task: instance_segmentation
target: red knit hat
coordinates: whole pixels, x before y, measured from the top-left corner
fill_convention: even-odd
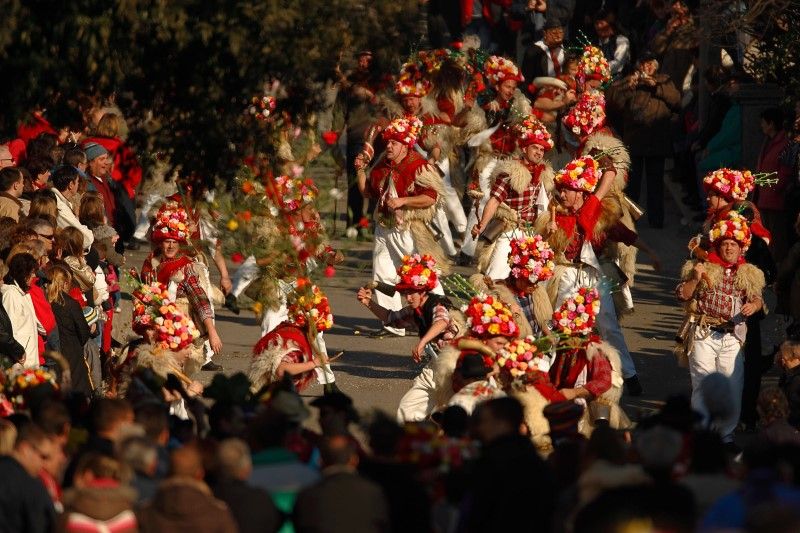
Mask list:
[[[415,117],[404,117],[395,119],[384,129],[382,135],[385,141],[394,140],[410,147],[415,144],[418,136],[423,125],[421,121]]]
[[[403,257],[403,263],[397,270],[399,280],[394,287],[399,291],[407,290],[426,291],[431,291],[436,287],[437,281],[437,272],[435,260],[429,255],[423,255],[416,254]]]
[[[156,214],[151,233],[151,240],[156,243],[171,239],[186,244],[190,236],[189,223],[189,215],[185,208],[175,201],[168,201],[160,207]]]

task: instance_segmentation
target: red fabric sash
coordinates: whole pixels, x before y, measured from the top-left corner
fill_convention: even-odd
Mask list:
[[[715,250],[712,250],[707,256],[706,260],[710,262],[721,266],[726,269],[731,268],[735,270],[738,266],[743,264],[746,262],[744,256],[741,254],[736,263],[737,264],[732,264],[725,261],[719,256]]]
[[[168,260],[163,260],[157,268],[156,272],[157,280],[165,285],[168,284],[174,273],[192,263],[193,259],[183,256]]]

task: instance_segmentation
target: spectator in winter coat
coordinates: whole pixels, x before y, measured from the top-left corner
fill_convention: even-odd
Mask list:
[[[7,216],[18,222],[22,205],[19,199],[23,192],[24,186],[23,174],[16,167],[8,167],[0,170],[0,217]]]
[[[757,166],[758,172],[777,173],[770,178],[777,179],[777,183],[767,186],[759,186],[756,192],[756,204],[761,214],[764,225],[771,233],[772,238],[770,242],[772,253],[776,263],[780,263],[786,255],[788,248],[788,235],[789,223],[788,214],[785,210],[785,194],[791,180],[791,168],[781,163],[781,155],[789,142],[784,128],[782,111],[778,108],[768,108],[761,113],[761,129],[765,136],[765,140],[760,153]]]
[[[14,337],[12,323],[4,306],[0,305],[0,356],[5,356],[13,362],[24,360],[25,352],[24,348]],[[0,259],[0,287],[2,287],[2,279],[7,273],[8,269]]]
[[[85,143],[97,143],[106,149],[112,164],[110,175],[112,180],[122,185],[131,199],[135,198],[137,188],[142,178],[142,169],[135,154],[119,136],[123,118],[114,113],[104,113],[98,122],[95,135],[86,139]]]
[[[38,268],[38,264],[32,255],[24,252],[13,257],[9,262],[8,267],[9,271],[5,278],[2,288],[2,303],[11,321],[15,338],[25,350],[25,356],[21,364],[26,368],[39,368],[38,336],[39,331],[43,331],[41,324],[37,320],[34,308],[30,297],[27,293]]]

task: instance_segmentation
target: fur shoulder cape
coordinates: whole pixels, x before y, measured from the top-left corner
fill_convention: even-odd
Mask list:
[[[247,372],[247,376],[251,383],[251,389],[254,393],[260,390],[265,386],[277,380],[277,372],[278,366],[282,363],[285,356],[296,351],[302,351],[302,348],[295,341],[285,339],[279,336],[275,336],[267,341],[258,343],[254,349],[254,355]]]
[[[594,149],[608,153],[608,157],[613,161],[617,173],[615,179],[615,190],[620,191],[625,189],[628,174],[631,164],[630,155],[626,146],[621,140],[605,132],[597,132],[592,134],[588,137],[583,150],[583,155],[589,154]]]
[[[734,279],[734,286],[745,293],[747,299],[750,300],[762,297],[762,293],[765,286],[765,278],[763,273],[757,266],[747,263],[738,266]],[[721,282],[724,275],[724,270],[722,266],[711,262],[703,262],[708,278],[712,286],[715,286]],[[681,277],[682,281],[686,281],[692,278],[694,266],[701,261],[695,260],[689,260],[683,266],[681,272]],[[705,280],[701,280],[698,285],[698,289],[709,289]]]
[[[531,173],[521,159],[513,158],[501,160],[497,163],[491,175],[490,183],[494,183],[498,177],[505,175],[510,178],[510,186],[516,193],[521,194],[529,185],[533,178]],[[544,167],[540,173],[539,178],[542,185],[548,193],[551,193],[554,187],[554,171],[549,161],[544,161]]]
[[[452,265],[427,225],[433,220],[435,212],[439,205],[443,203],[444,193],[444,184],[442,176],[428,163],[418,169],[414,181],[417,186],[432,189],[437,193],[437,198],[433,205],[422,209],[403,209],[403,215],[413,238],[415,246],[420,254],[427,254],[432,256],[443,275],[449,275]]]
[[[610,414],[609,425],[615,429],[624,429],[630,427],[631,423],[619,404],[623,391],[624,381],[622,371],[622,366],[619,352],[605,340],[598,343],[589,343],[586,347],[586,355],[589,360],[598,356],[605,356],[609,361],[612,369],[610,389],[594,400],[610,407]],[[588,408],[584,412],[581,428],[586,435],[591,433],[592,427]]]

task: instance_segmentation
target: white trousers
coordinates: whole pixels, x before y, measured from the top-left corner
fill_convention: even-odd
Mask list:
[[[455,255],[458,251],[455,246],[453,236],[449,226],[451,222],[458,233],[465,233],[467,230],[467,219],[457,192],[452,185],[449,169],[449,161],[446,157],[438,166],[446,173],[443,180],[443,190],[442,201],[438,206],[434,215],[436,223],[442,233],[442,238],[440,242],[445,253],[449,256]]]
[[[478,213],[482,214],[489,199],[492,185],[491,180],[491,175],[497,163],[498,159],[491,159],[479,174],[479,185],[480,191],[484,194],[479,202]],[[478,216],[474,209],[470,209],[467,221],[467,230],[461,250],[465,255],[474,256],[476,251],[477,243],[477,239],[473,238],[471,234],[471,230],[474,225],[478,223]]]
[[[689,367],[692,389],[691,406],[707,419],[708,413],[700,394],[700,384],[707,375],[717,372],[727,376],[731,387],[732,399],[734,403],[731,416],[728,420],[714,422],[725,442],[732,442],[734,431],[738,423],[741,407],[741,402],[744,379],[744,360],[742,344],[733,334],[714,331],[709,331],[707,336],[703,337],[703,333],[698,329],[694,341],[693,348],[689,355]]]
[[[393,285],[397,282],[396,270],[402,263],[403,256],[413,254],[415,250],[414,242],[410,230],[388,229],[376,224],[375,231],[373,262],[373,280]],[[400,310],[403,306],[401,297],[399,293],[389,296],[379,291],[373,291],[373,295],[378,305],[391,311]],[[404,335],[405,331],[402,328],[385,328],[398,335]]]
[[[413,380],[411,389],[401,398],[397,413],[397,419],[400,424],[407,422],[416,422],[424,420],[433,410],[436,407],[433,400],[433,393],[435,389],[434,372],[429,364],[425,366],[421,373]]]
[[[231,277],[232,279],[232,288],[231,292],[235,298],[238,298],[257,277],[260,269],[256,263],[256,258],[252,255],[247,257],[245,261],[238,267]]]
[[[561,278],[553,281],[559,283],[559,287],[554,309],[558,309],[565,300],[576,293],[580,287],[597,287],[601,297],[601,304],[600,311],[596,319],[597,328],[602,339],[607,342],[619,352],[622,366],[623,378],[628,378],[636,375],[636,368],[628,348],[616,314],[613,298],[608,285],[602,283],[598,272],[595,268],[585,265],[581,268],[573,267],[567,268]]]
[[[515,238],[523,236],[522,230],[514,229],[503,233],[496,239],[493,250],[484,274],[493,280],[502,280],[507,278],[511,270],[508,264],[508,256],[511,251],[510,243]]]
[[[144,203],[137,218],[137,224],[134,232],[133,237],[140,240],[145,240],[150,224],[149,214],[152,208],[158,203],[164,200],[162,196],[154,194],[149,194],[144,198]]]

